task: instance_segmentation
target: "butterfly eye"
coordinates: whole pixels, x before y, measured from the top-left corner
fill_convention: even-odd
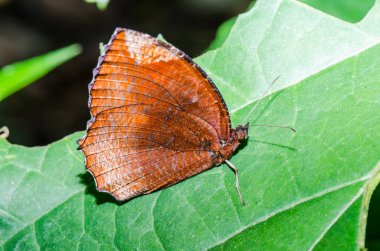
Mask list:
[[[236,132],[237,139],[240,141],[246,140],[248,137],[248,130],[246,128],[242,128]]]

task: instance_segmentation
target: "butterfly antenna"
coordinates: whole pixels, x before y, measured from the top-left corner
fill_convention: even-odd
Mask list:
[[[225,162],[235,173],[236,182],[235,180],[235,182],[237,191],[239,195],[241,202],[244,207],[245,203],[245,202],[240,191],[239,181],[238,178],[238,170],[230,161],[226,159]]]
[[[288,129],[294,132],[295,134],[296,130],[295,129],[289,126],[279,126],[275,125],[259,124],[256,124],[252,125],[248,125],[251,127],[255,126],[270,127],[279,128],[283,128]]]
[[[270,89],[280,77],[280,75],[277,77],[276,77],[268,87],[260,98],[259,100],[246,116],[243,121],[244,121],[243,125],[244,124],[248,121],[247,120],[250,116],[256,109],[258,106],[262,101],[265,96],[266,96]]]

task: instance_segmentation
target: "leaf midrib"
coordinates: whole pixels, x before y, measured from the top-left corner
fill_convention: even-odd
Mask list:
[[[343,184],[326,189],[320,192],[296,201],[292,203],[288,204],[284,207],[277,210],[270,214],[266,215],[255,221],[250,224],[244,226],[236,231],[232,233],[227,237],[222,239],[213,246],[208,248],[210,249],[220,245],[226,242],[230,239],[239,234],[247,229],[266,221],[271,218],[281,213],[283,213],[296,207],[300,205],[329,194],[357,184],[367,180],[371,178],[372,170],[370,173],[352,182],[343,183]],[[363,193],[363,187],[359,190]]]

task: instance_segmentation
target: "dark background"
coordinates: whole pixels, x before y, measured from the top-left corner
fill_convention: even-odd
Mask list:
[[[75,43],[81,44],[83,51],[80,55],[59,67],[31,85],[5,99],[0,105],[0,127],[6,125],[10,130],[9,142],[30,146],[43,145],[53,142],[75,131],[85,130],[86,121],[90,118],[87,106],[88,93],[87,86],[92,77],[92,69],[96,66],[99,53],[99,42],[107,43],[116,26],[138,30],[155,36],[160,33],[171,43],[193,57],[200,55],[208,46],[213,39],[218,26],[224,21],[245,11],[249,4],[250,0],[173,0],[169,1],[137,0],[111,0],[106,11],[99,11],[95,4],[89,4],[81,0],[66,0],[62,1],[46,0],[0,0],[0,67],[8,64],[35,56]]]

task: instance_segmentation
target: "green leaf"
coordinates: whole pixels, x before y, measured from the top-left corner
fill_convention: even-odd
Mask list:
[[[207,51],[209,50],[213,50],[218,48],[221,47],[221,46],[227,38],[237,19],[237,17],[233,17],[221,24],[217,30],[215,39],[213,40],[207,49]],[[255,1],[252,1],[250,5],[248,6],[248,10],[250,10],[254,5]]]
[[[347,0],[343,1],[339,0],[300,0],[298,1],[303,2],[311,6],[324,12],[342,19],[343,20],[354,23],[360,21],[374,4],[375,0],[363,0],[359,1],[355,0]]]
[[[69,46],[26,60],[2,67],[0,70],[0,102],[4,99],[15,92],[27,86],[48,73],[55,68],[60,65],[79,54],[81,52],[81,48],[78,44],[74,44]]]
[[[218,48],[224,43],[228,36],[237,19],[237,17],[234,17],[224,22],[218,29],[216,33],[216,37],[215,38],[211,43],[207,50],[213,50]]]
[[[90,3],[95,3],[98,9],[102,11],[105,11],[109,3],[109,0],[85,0],[85,2]]]
[[[45,147],[27,148],[0,141],[0,242],[4,249],[56,249],[67,250],[78,249],[203,250],[207,249],[310,250],[314,248],[318,250],[356,249],[363,247],[365,220],[370,195],[379,181],[380,171],[380,101],[380,69],[378,62],[380,55],[380,40],[367,18],[357,25],[346,23],[292,0],[258,1],[250,11],[239,16],[224,43],[217,49],[208,52],[196,59],[217,84],[230,109],[234,125],[241,123],[263,94],[269,83],[281,74],[281,77],[248,120],[256,124],[289,125],[298,129],[296,134],[286,130],[252,126],[249,141],[230,160],[239,168],[241,189],[247,205],[241,206],[234,184],[234,174],[224,165],[218,167],[164,190],[121,204],[116,203],[110,196],[95,191],[93,181],[85,171],[82,154],[76,150],[76,141],[83,133],[77,133]],[[371,11],[369,17],[378,22],[380,7],[379,3]]]

